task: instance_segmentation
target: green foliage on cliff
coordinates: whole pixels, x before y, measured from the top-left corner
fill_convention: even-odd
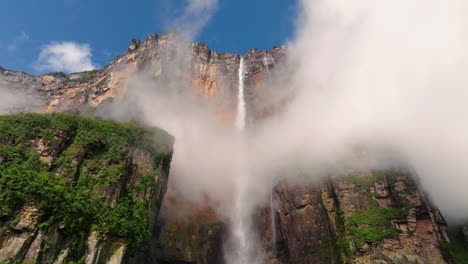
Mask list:
[[[388,208],[375,207],[370,209],[359,211],[347,218],[347,225],[357,246],[360,246],[365,243],[376,243],[383,240],[385,238],[394,237],[397,233],[397,229],[392,226],[391,220],[399,216],[399,210]]]
[[[452,260],[454,264],[463,264],[468,263],[468,243],[461,232],[453,231],[449,233],[450,243],[446,242],[442,242],[440,246],[442,251],[447,258]]]
[[[44,229],[55,223],[63,223],[67,232],[74,233],[97,229],[102,234],[110,234],[128,237],[130,248],[149,240],[151,236],[148,227],[148,205],[146,201],[134,200],[131,195],[133,190],[121,185],[132,173],[133,168],[130,162],[136,148],[151,153],[153,166],[157,166],[170,154],[173,138],[163,131],[155,128],[145,128],[133,122],[121,123],[110,121],[100,121],[61,114],[22,114],[19,115],[0,116],[0,218],[8,218],[14,211],[27,204],[32,204],[44,213],[40,220],[40,227]],[[55,158],[48,164],[41,160],[37,146],[38,140],[46,150],[46,154]],[[142,176],[142,184],[150,185],[155,174]],[[111,208],[108,200],[117,200],[115,208]]]
[[[6,155],[0,150],[1,155],[7,158],[0,165],[0,217],[8,216],[11,212],[25,204],[33,204],[39,209],[45,213],[42,219],[41,227],[45,228],[52,223],[59,221],[64,223],[69,231],[74,232],[89,228],[94,221],[102,206],[99,197],[94,194],[92,190],[73,186],[71,181],[44,170],[47,166],[39,160],[39,156],[31,151],[27,152],[13,148],[16,152],[10,152]],[[8,160],[13,157],[15,160]],[[9,147],[1,147],[4,149]]]
[[[385,177],[383,174],[379,173],[375,173],[373,174],[365,177],[361,176],[351,175],[345,177],[345,179],[354,184],[359,185],[360,185],[366,189],[367,189],[371,186],[377,181],[383,180]]]
[[[107,233],[128,237],[130,245],[138,245],[142,243],[150,241],[152,237],[151,232],[147,229],[148,223],[148,209],[145,202],[133,200],[129,195],[120,199],[117,204],[116,208],[112,210],[108,210],[101,214],[101,218],[96,227],[100,232]]]
[[[337,249],[340,253],[342,259],[346,259],[346,256],[352,255],[355,253],[355,249],[351,247],[350,243],[347,238],[346,235],[346,231],[344,222],[345,220],[345,215],[343,210],[342,209],[338,209],[336,217],[337,224],[336,245]]]
[[[29,140],[32,140],[36,138],[43,138],[48,140],[52,140],[54,136],[54,132],[62,131],[66,133],[76,129],[77,121],[74,117],[61,114],[42,115],[34,114],[23,114],[19,115],[0,116],[0,143],[8,145],[13,145],[21,147],[29,147]]]

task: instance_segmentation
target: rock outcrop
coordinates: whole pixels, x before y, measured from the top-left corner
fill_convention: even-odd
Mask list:
[[[219,217],[213,209],[207,206],[202,209],[198,204],[194,204],[188,201],[181,201],[170,194],[165,199],[158,216],[154,236],[152,242],[139,250],[134,258],[132,258],[132,263],[146,264],[159,263],[163,263],[167,264],[174,263],[182,264],[186,263],[219,264],[224,263],[224,256],[223,239],[225,238],[226,228],[223,219]]]
[[[185,42],[176,32],[167,32],[160,36],[154,34],[149,36],[142,42],[134,39],[126,52],[112,60],[106,67],[96,70],[69,74],[55,73],[33,76],[23,73],[0,69],[0,86],[10,89],[16,93],[22,93],[29,96],[35,96],[34,105],[28,104],[31,100],[19,110],[26,112],[36,111],[47,112],[72,112],[81,111],[91,106],[97,106],[108,98],[121,99],[132,86],[132,79],[136,73],[154,81],[154,86],[163,86],[165,90],[176,90],[182,87],[192,87],[194,92],[206,98],[220,118],[231,123],[235,117],[236,98],[238,83],[238,75],[240,56],[233,53],[219,53],[210,49],[206,44]],[[246,97],[249,109],[249,118],[253,120],[260,119],[272,114],[274,106],[283,103],[284,98],[271,96],[273,92],[261,84],[274,77],[272,72],[278,63],[284,61],[285,49],[275,47],[270,51],[258,51],[254,49],[243,55],[246,68]]]
[[[362,173],[358,175],[334,177],[319,184],[301,184],[281,183],[274,190],[275,207],[263,209],[262,230],[263,243],[268,253],[269,263],[340,263],[411,263],[451,263],[440,248],[442,244],[449,241],[446,224],[439,211],[434,208],[424,194],[417,187],[414,180],[408,173],[401,171],[389,171],[380,173]],[[271,225],[271,217],[275,217],[274,226]]]
[[[172,153],[173,138],[161,129],[140,127],[135,123],[121,124],[109,121],[98,121],[59,114],[21,114],[23,115],[0,116],[0,262],[15,263],[69,263],[76,260],[86,264],[103,263],[132,263],[132,256],[143,245],[148,244],[156,231],[156,220],[166,189]]]
[[[464,236],[466,241],[468,242],[468,225],[464,224],[466,225],[463,225],[462,229],[462,233]]]
[[[225,238],[226,230],[225,224],[212,208],[199,209],[185,216],[179,216],[169,215],[164,212],[169,211],[163,206],[159,221],[160,228],[155,255],[157,260],[163,263],[192,263],[209,264],[224,263],[224,256],[223,239]],[[170,204],[164,206],[172,206]]]
[[[447,233],[447,225],[444,219],[422,191],[418,189],[415,178],[403,169],[390,171],[361,173],[352,175],[331,177],[316,183],[304,182],[282,182],[273,189],[270,206],[259,210],[255,217],[265,253],[265,263],[360,263],[364,264],[371,263],[387,264],[396,263],[464,263],[452,259],[449,250],[443,250],[452,242]],[[159,217],[161,226],[155,258],[165,263],[224,263],[223,259],[212,258],[212,253],[221,251],[224,232],[215,232],[228,225],[225,221],[206,210],[201,210],[187,218],[171,217],[163,214]]]

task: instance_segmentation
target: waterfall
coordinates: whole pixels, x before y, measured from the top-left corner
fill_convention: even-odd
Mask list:
[[[236,126],[240,131],[244,130],[246,122],[246,107],[244,91],[244,84],[245,86],[244,76],[245,68],[244,64],[244,60],[241,56],[240,61],[239,70],[238,74],[239,78],[238,95],[237,115],[236,118]]]
[[[274,64],[275,62],[274,58],[268,53],[267,54],[264,58],[263,56],[263,63],[267,73],[268,80],[271,84],[272,81],[271,74],[269,67],[269,65]]]
[[[230,220],[230,237],[228,243],[228,248],[225,248],[226,252],[226,259],[228,264],[253,264],[262,262],[262,256],[259,249],[259,241],[253,231],[252,224],[252,218],[253,208],[249,199],[249,181],[248,158],[244,157],[247,155],[243,144],[245,144],[244,131],[246,124],[246,107],[244,85],[244,81],[245,68],[243,59],[241,56],[238,74],[239,78],[237,111],[236,122],[236,127],[239,131],[241,142],[240,146],[242,149],[239,163],[237,175],[235,182],[235,195],[233,211]]]

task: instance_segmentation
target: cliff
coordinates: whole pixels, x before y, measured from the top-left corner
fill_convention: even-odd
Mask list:
[[[444,254],[441,245],[449,241],[446,224],[440,213],[430,203],[423,192],[419,190],[413,177],[405,171],[395,170],[391,171],[361,173],[354,175],[333,177],[316,184],[300,184],[282,183],[275,188],[273,193],[274,207],[262,209],[263,243],[269,254],[272,263],[450,263],[450,257]],[[274,216],[274,226],[268,225]]]
[[[254,219],[265,255],[265,263],[277,264],[282,263],[363,263],[389,264],[398,263],[466,263],[468,244],[459,237],[448,234],[446,222],[440,213],[431,203],[424,192],[419,189],[415,177],[405,170],[391,170],[372,172],[357,172],[351,175],[338,175],[327,177],[318,182],[299,182],[283,181],[272,189],[271,202],[266,206],[258,209]],[[158,248],[163,249],[157,253],[167,263],[224,263],[224,261],[205,261],[223,251],[223,241],[218,238],[223,235],[222,228],[228,228],[228,223],[221,217],[213,215],[209,218],[205,217],[209,209],[199,211],[192,217],[182,220],[175,217],[163,219]],[[213,232],[212,225],[219,227]]]
[[[181,218],[168,213],[170,208],[196,207],[187,201],[166,199],[158,217],[159,210],[166,187],[172,144],[153,149],[141,144],[148,134],[130,124],[121,125],[111,122],[99,122],[59,115],[39,116],[22,115],[2,117],[0,126],[0,168],[12,175],[1,189],[10,191],[0,194],[2,201],[0,224],[0,261],[15,260],[36,261],[40,263],[56,263],[83,258],[84,263],[120,263],[120,259],[133,263],[224,263],[223,254],[227,222],[209,206],[197,207],[189,217]],[[424,192],[419,189],[415,176],[403,170],[374,172],[358,172],[352,175],[327,177],[321,182],[282,182],[273,189],[271,204],[258,209],[255,219],[268,263],[467,263],[467,247],[463,237],[448,235],[446,222]],[[132,87],[134,74],[140,74],[171,89],[186,89],[204,99],[224,122],[233,123],[236,109],[240,55],[230,53],[219,53],[210,49],[205,43],[182,43],[174,31],[160,35],[150,35],[143,41],[134,40],[127,50],[102,69],[72,74],[54,73],[37,76],[0,69],[0,86],[33,97],[33,103],[20,104],[11,112],[79,112],[99,105],[108,98],[123,99]],[[269,51],[252,50],[244,55],[248,122],[254,123],[278,112],[291,95],[289,91],[270,91],[267,84],[276,80],[275,71],[286,72],[286,48],[275,47]],[[37,194],[29,192],[39,186],[47,188]],[[164,142],[173,140],[158,129]],[[19,183],[18,172],[27,176]],[[141,242],[149,242],[143,247],[135,246]],[[121,131],[116,140],[114,131]],[[19,126],[28,129],[10,129]]]
[[[132,85],[132,77],[136,72],[150,79],[156,84],[164,84],[165,89],[179,89],[180,86],[193,87],[195,92],[208,100],[221,119],[232,123],[235,117],[235,110],[240,56],[233,53],[219,53],[210,49],[206,44],[200,42],[196,43],[185,42],[174,32],[167,32],[160,36],[154,34],[149,36],[142,42],[135,39],[124,53],[114,59],[106,66],[97,70],[69,74],[53,73],[36,76],[29,75],[25,73],[10,71],[0,68],[0,86],[35,98],[32,104],[13,110],[18,111],[62,112],[67,111],[76,112],[82,111],[90,106],[95,107],[108,98],[121,98],[125,96],[128,90]],[[253,49],[244,55],[246,78],[246,98],[249,108],[249,118],[254,121],[273,114],[275,105],[282,104],[283,98],[273,98],[268,95],[272,92],[262,83],[272,78],[271,73],[280,61],[284,61],[285,49],[276,47],[269,51],[260,51]]]
[[[152,239],[155,228],[155,221],[166,190],[172,152],[173,137],[158,128],[144,128],[135,123],[118,123],[110,121],[99,121],[61,114],[20,114],[0,117],[0,262],[17,263],[132,263],[132,257],[142,244],[146,244]]]

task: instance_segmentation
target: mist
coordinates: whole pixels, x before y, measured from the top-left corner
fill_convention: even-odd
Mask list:
[[[178,32],[182,32],[187,40],[193,40],[201,31],[207,24],[211,19],[218,7],[218,0],[184,0],[185,4],[183,11],[181,15],[175,18],[171,18],[167,23],[168,28],[176,29]]]
[[[136,77],[128,90],[128,99],[141,110],[142,118],[146,123],[162,127],[175,136],[176,142],[168,194],[203,205],[208,199],[218,204],[218,213],[229,218],[234,207],[235,183],[240,174],[248,174],[249,185],[245,192],[248,197],[244,210],[250,213],[267,201],[272,186],[282,179],[314,181],[325,176],[346,173],[350,170],[372,170],[405,167],[415,172],[423,188],[451,222],[467,219],[468,209],[465,204],[468,199],[468,163],[464,161],[468,153],[468,92],[465,86],[468,82],[468,53],[467,19],[468,4],[459,0],[443,1],[398,1],[387,2],[360,0],[347,1],[327,0],[308,1],[302,0],[300,4],[295,37],[287,45],[287,72],[273,68],[271,74],[276,81],[269,82],[271,91],[289,91],[293,94],[287,106],[276,115],[264,121],[250,125],[245,132],[239,133],[233,123],[220,121],[209,102],[195,93],[190,81],[182,76],[191,76],[185,60],[190,53],[187,38],[175,42],[170,64],[166,65],[164,82],[151,79],[159,74],[149,71]],[[293,167],[301,167],[307,172],[305,179],[284,172]],[[366,161],[357,160],[356,147],[366,149]],[[189,5],[186,12],[205,9]],[[194,26],[186,32],[199,32],[202,27]],[[202,25],[208,21],[212,13],[200,19]]]
[[[289,43],[290,63],[295,69],[291,84],[298,93],[284,115],[270,121],[261,137],[266,141],[279,142],[274,149],[319,163],[336,160],[345,155],[351,144],[362,144],[370,150],[369,156],[376,157],[369,169],[376,169],[400,165],[381,158],[398,153],[398,158],[393,161],[407,164],[416,171],[423,187],[446,216],[453,221],[468,217],[468,208],[465,203],[468,199],[468,164],[465,160],[468,153],[468,89],[468,53],[468,26],[468,3],[459,0],[441,1],[372,1],[362,0],[348,1],[326,0],[310,1],[302,0],[301,5],[303,11],[297,23],[297,37]],[[270,130],[278,131],[276,141],[271,140]]]
[[[0,115],[9,114],[20,112],[26,112],[39,111],[41,103],[40,98],[24,91],[19,90],[10,88],[5,88],[9,86],[0,86]]]

